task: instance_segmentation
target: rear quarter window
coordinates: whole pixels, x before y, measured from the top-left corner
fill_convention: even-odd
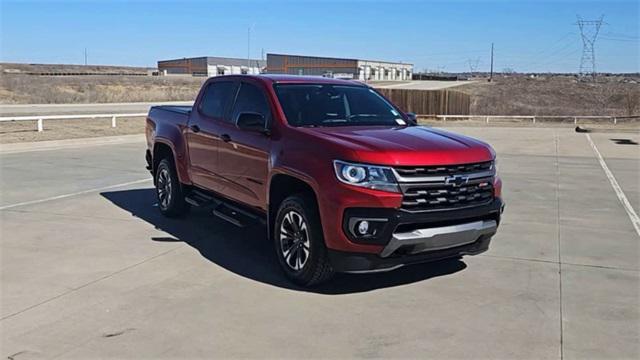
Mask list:
[[[214,82],[208,85],[201,100],[200,107],[200,111],[206,116],[218,119],[224,119],[225,112],[234,94],[234,91],[236,87],[234,82],[228,81],[223,82]]]

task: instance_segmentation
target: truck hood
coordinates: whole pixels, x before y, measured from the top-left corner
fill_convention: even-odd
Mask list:
[[[323,140],[334,144],[344,151],[342,160],[347,160],[373,164],[410,166],[429,165],[441,165],[479,162],[492,160],[495,156],[495,152],[488,144],[469,137],[438,129],[419,126],[390,128],[377,126],[367,127],[330,127],[308,128],[300,129]]]

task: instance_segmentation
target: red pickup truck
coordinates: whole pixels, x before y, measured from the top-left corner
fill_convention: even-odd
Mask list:
[[[214,77],[206,81],[192,107],[158,106],[151,108],[146,123],[147,152],[146,159],[157,189],[158,207],[164,215],[173,217],[185,214],[192,206],[207,207],[217,216],[239,227],[255,221],[263,222],[285,274],[295,283],[308,286],[325,281],[335,272],[375,272],[392,270],[405,265],[485,252],[499,224],[503,207],[500,179],[497,175],[495,153],[487,143],[449,132],[417,125],[415,114],[405,113],[371,87],[358,82],[315,77],[275,75]]]

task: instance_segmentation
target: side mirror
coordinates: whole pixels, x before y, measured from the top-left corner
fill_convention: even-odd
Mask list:
[[[407,112],[409,113],[406,113],[407,118],[409,122],[413,125],[418,125],[417,115],[416,114],[412,112]]]
[[[263,133],[268,134],[267,124],[265,118],[262,114],[250,112],[246,112],[244,113],[240,113],[237,120],[237,127],[243,130]]]

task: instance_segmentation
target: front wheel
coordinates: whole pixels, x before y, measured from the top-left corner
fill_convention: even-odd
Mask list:
[[[162,214],[169,217],[177,217],[186,213],[189,209],[189,204],[185,202],[181,184],[178,178],[173,162],[169,159],[165,158],[160,161],[156,170],[155,177],[156,191],[158,203],[158,206]]]
[[[307,196],[295,195],[287,198],[282,202],[278,211],[274,228],[274,239],[277,256],[280,264],[288,278],[298,285],[307,286],[315,285],[327,280],[334,274],[328,261],[318,212],[314,201]]]

